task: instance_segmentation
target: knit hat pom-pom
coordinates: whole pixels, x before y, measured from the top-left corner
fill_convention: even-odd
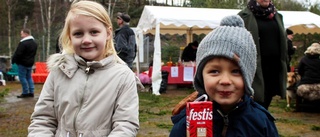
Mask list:
[[[232,16],[228,16],[222,19],[220,25],[221,26],[229,26],[240,27],[244,27],[244,23],[242,19],[239,15],[230,15]]]

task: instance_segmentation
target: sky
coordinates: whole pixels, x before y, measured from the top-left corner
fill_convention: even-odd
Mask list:
[[[320,1],[320,0],[296,0],[297,1],[301,3],[308,4],[308,1],[312,4],[310,5],[316,4],[314,3],[319,3]],[[185,0],[173,0],[174,4],[175,5],[182,5]],[[155,0],[159,3],[164,3],[167,1],[165,0]],[[168,4],[172,4],[171,3],[172,0],[168,0]],[[149,0],[151,1],[153,0]]]
[[[313,4],[315,3],[320,0],[297,0],[299,2],[307,4],[307,2],[305,1],[310,1],[312,5]]]

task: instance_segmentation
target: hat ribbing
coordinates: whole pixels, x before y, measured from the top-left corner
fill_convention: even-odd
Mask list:
[[[254,93],[252,86],[252,84],[256,69],[256,58],[257,54],[255,45],[251,34],[244,27],[244,23],[240,16],[236,15],[231,15],[233,16],[228,16],[222,19],[220,26],[216,28],[205,37],[201,42],[198,48],[196,57],[197,67],[197,72],[194,79],[194,85],[197,91],[201,93],[205,93],[203,82],[202,70],[208,60],[209,60],[216,56],[222,56],[236,61],[240,67],[244,80],[246,93],[249,95],[253,95]],[[234,55],[239,57],[238,61],[234,59]]]

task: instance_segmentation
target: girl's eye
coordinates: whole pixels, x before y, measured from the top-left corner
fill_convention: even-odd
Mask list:
[[[73,35],[77,37],[83,36],[81,35],[84,33],[79,32],[75,32]]]
[[[91,31],[92,36],[93,35],[95,35],[100,32],[98,31]]]

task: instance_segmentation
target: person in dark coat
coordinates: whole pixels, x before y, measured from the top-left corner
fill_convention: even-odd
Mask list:
[[[277,95],[285,99],[286,91],[287,67],[288,56],[287,55],[287,41],[286,34],[283,22],[283,18],[281,14],[277,12],[277,11],[271,0],[250,0],[247,5],[243,10],[238,13],[244,21],[246,29],[252,34],[256,47],[258,53],[257,58],[257,69],[253,83],[253,89],[256,91],[254,96],[254,100],[263,106],[267,109],[271,103],[273,97]]]
[[[196,60],[196,55],[197,49],[199,44],[198,41],[194,41],[194,42],[188,44],[188,46],[184,48],[181,58],[181,60],[185,62],[194,61]]]
[[[34,84],[33,80],[31,76],[32,72],[32,66],[33,66],[35,62],[35,58],[37,50],[38,45],[35,41],[33,36],[31,36],[31,32],[30,29],[22,29],[21,32],[21,39],[19,44],[12,58],[12,64],[16,63],[18,65],[19,71],[19,75],[18,73],[19,80],[22,86],[22,94],[16,97],[20,98],[33,97],[34,97]]]
[[[291,67],[290,64],[292,57],[295,52],[297,47],[295,46],[293,46],[292,40],[294,36],[293,31],[289,29],[286,29],[287,37],[288,52],[288,56],[287,71],[289,72],[291,71]]]
[[[244,27],[244,21],[237,15],[225,17],[217,28],[206,36],[200,43],[196,56],[197,60],[196,65],[197,69],[194,79],[194,85],[199,95],[207,94],[209,96],[209,100],[213,102],[213,129],[214,137],[269,137],[279,137],[274,121],[275,120],[267,110],[252,99],[254,91],[251,85],[253,80],[256,69],[256,61],[257,53],[252,36]],[[186,137],[186,116],[186,109],[184,109],[179,113],[171,117],[171,119],[174,125],[170,133],[170,137]],[[197,133],[189,133],[193,135]]]
[[[56,44],[55,49],[56,47],[55,52],[58,53],[62,53],[62,46],[61,46],[59,41],[60,37],[57,37],[56,42]]]
[[[320,44],[318,43],[314,43],[305,51],[305,55],[300,61],[298,67],[298,72],[301,77],[297,91],[297,94],[302,97],[309,100],[316,100],[320,99]]]
[[[119,27],[116,31],[115,29],[115,38],[114,36],[115,44],[115,48],[117,52],[119,57],[125,62],[126,62],[130,69],[134,68],[133,67],[133,62],[136,56],[137,48],[136,44],[135,35],[134,31],[129,27],[129,23],[131,19],[129,15],[124,13],[120,13],[120,11],[117,15],[117,23],[120,28]]]

